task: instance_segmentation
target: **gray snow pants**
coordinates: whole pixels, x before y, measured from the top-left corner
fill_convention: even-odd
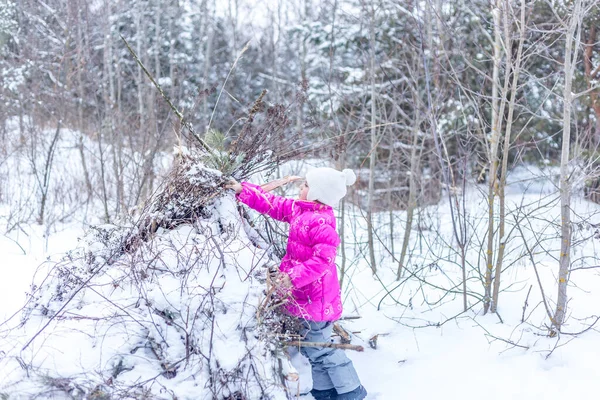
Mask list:
[[[301,347],[300,350],[303,355],[308,358],[312,367],[313,389],[320,390],[327,390],[333,388],[340,394],[349,392],[359,387],[361,383],[351,361],[342,349],[329,348]],[[303,326],[300,333],[304,338],[303,341],[308,342],[331,342],[331,336],[333,327],[333,323],[328,321],[323,322],[307,321],[302,321]]]

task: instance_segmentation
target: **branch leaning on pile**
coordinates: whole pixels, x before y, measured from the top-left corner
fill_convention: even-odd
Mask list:
[[[289,342],[285,340],[282,344],[290,346],[306,347],[329,348],[334,348],[348,350],[354,350],[360,352],[364,352],[364,347],[359,345],[343,344],[334,343],[326,342],[323,343],[319,342],[315,342],[293,341]]]

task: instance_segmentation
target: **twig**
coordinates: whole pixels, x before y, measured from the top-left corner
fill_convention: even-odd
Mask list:
[[[575,339],[574,337],[570,339],[565,343],[560,345],[559,344],[561,337],[561,333],[563,332],[558,332],[557,335],[557,340],[554,346],[545,357],[546,360],[549,359],[549,358],[557,348],[562,347],[568,344],[573,340]]]
[[[49,326],[52,321],[60,315],[60,314],[75,297],[83,288],[88,287],[89,282],[107,265],[110,265],[111,261],[118,253],[118,252],[109,257],[105,263],[97,268],[74,292],[65,302],[48,320],[33,336],[22,348],[21,351],[23,351]]]
[[[244,137],[248,131],[248,129],[253,121],[256,114],[260,110],[263,103],[263,99],[265,95],[269,92],[265,88],[258,97],[255,101],[253,105],[248,114],[248,116],[240,133],[236,139],[233,142],[229,148],[236,149],[239,142],[243,141]]]
[[[213,118],[220,99],[223,91],[232,72],[243,54],[249,47],[250,41],[248,41],[244,47],[240,52],[237,57],[229,72],[221,89],[218,96],[209,121],[208,125],[206,129],[206,132],[208,132],[212,123]]]
[[[196,133],[191,125],[185,119],[183,115],[173,104],[169,98],[164,92],[159,84],[155,80],[151,74],[146,68],[141,61],[135,52],[131,47],[124,37],[120,35],[121,38],[132,55],[138,64],[154,85],[157,89],[163,98],[178,117],[182,125],[188,129],[188,130],[206,151],[212,155],[214,155],[212,148]]]
[[[600,265],[594,265],[596,266],[579,267],[573,268],[568,271],[571,272],[578,270],[596,269],[600,268]]]
[[[554,327],[555,324],[554,319],[547,303],[546,298],[541,281],[533,255],[533,249],[530,249],[529,246],[517,219],[517,216],[515,216],[515,224],[517,227],[523,240],[523,243],[529,256],[531,262],[535,272],[538,283],[542,296],[543,303],[545,307],[548,316]],[[535,245],[539,244],[539,240]]]
[[[592,329],[600,319],[600,316],[591,316],[597,319],[589,326],[583,330],[578,332],[573,332],[573,333],[561,331],[561,334],[566,335],[572,336],[576,336],[586,332]]]
[[[4,237],[10,240],[16,244],[21,250],[23,253],[23,255],[27,255],[27,254],[24,248],[15,240],[11,238],[7,235],[5,233]]]
[[[527,350],[530,348],[529,346],[521,345],[510,340],[495,336],[490,334],[486,334],[486,336],[493,338],[493,339],[501,341],[510,345],[516,347],[522,348]]]
[[[349,333],[342,327],[337,323],[333,323],[333,329],[341,338],[342,343],[345,344],[350,344],[351,342],[351,338]]]
[[[528,299],[533,285],[530,285],[530,287],[527,295],[525,301],[523,308],[523,312],[521,322],[524,322],[525,320],[525,315],[526,309],[528,305]]]
[[[362,317],[360,316],[344,316],[339,319],[340,320],[352,320],[359,319]]]
[[[473,318],[472,317],[472,321],[485,331],[485,336],[508,344],[514,347],[517,347],[529,350],[530,346],[522,345],[512,341],[513,340],[506,339],[493,335],[483,326]]]

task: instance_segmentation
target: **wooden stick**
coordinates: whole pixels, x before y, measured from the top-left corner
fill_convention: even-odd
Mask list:
[[[296,341],[290,342],[283,342],[284,345],[302,347],[312,347],[331,348],[335,348],[347,350],[354,350],[360,352],[364,352],[364,347],[359,345],[343,344],[331,343],[327,342],[327,343],[312,342]]]
[[[284,177],[264,184],[260,186],[264,191],[269,192],[276,189],[277,188],[295,181],[302,179],[301,177],[295,176],[286,176]]]
[[[347,344],[351,343],[351,338],[349,333],[342,327],[337,323],[333,323],[333,329],[341,338],[343,344]]]

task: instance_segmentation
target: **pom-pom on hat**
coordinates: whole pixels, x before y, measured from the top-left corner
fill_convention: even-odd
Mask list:
[[[337,206],[340,200],[346,195],[347,191],[346,186],[350,186],[356,182],[356,175],[352,170],[348,169],[341,171],[331,168],[323,167],[310,170],[306,175],[306,180],[308,187],[307,199],[311,201],[318,201],[329,206],[333,207]]]

